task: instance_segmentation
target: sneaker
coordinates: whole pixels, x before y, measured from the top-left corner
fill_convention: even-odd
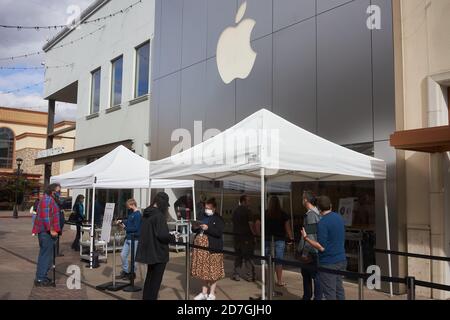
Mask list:
[[[245,280],[248,282],[256,282],[256,276],[255,274],[251,275],[252,274],[247,274]]]
[[[130,280],[133,279],[131,278],[136,279],[136,273],[128,273],[127,276],[127,278],[125,278]]]
[[[236,281],[240,281],[240,276],[237,274],[236,274],[232,276],[232,280]]]
[[[53,283],[47,279],[43,280],[35,280],[34,284],[35,284],[36,287],[49,287],[53,285]]]
[[[207,300],[216,300],[216,296],[211,294],[209,294],[207,298]]]
[[[127,272],[123,271],[121,271],[120,275],[117,277],[123,280],[127,280],[129,278],[129,274]]]
[[[209,296],[207,294],[201,293],[199,294],[193,298],[195,299],[193,300],[208,300]]]

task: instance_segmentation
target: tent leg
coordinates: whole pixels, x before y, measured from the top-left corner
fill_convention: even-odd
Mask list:
[[[294,223],[293,206],[293,195],[292,188],[292,184],[291,182],[290,195],[290,208],[291,224],[291,230],[294,235]]]
[[[152,180],[150,179],[149,183],[148,198],[149,202],[148,200],[148,205],[149,207],[152,201],[152,197],[151,199],[152,193],[152,188],[151,184]]]
[[[261,240],[261,256],[265,256],[265,169],[261,167],[261,182],[260,180],[261,186]],[[261,295],[262,293],[261,299],[266,300],[265,276],[266,262],[267,261],[263,260],[262,259],[261,268],[261,277],[262,281],[261,288]]]
[[[388,211],[387,194],[387,182],[388,181],[384,180],[384,195],[385,215],[385,221],[386,233],[387,251],[391,250],[390,239],[389,215]],[[388,254],[388,267],[389,277],[392,277],[392,267],[391,254]],[[393,296],[393,285],[391,281],[389,284],[389,291],[391,296]]]
[[[222,187],[221,190],[221,196],[220,211],[220,216],[223,217],[223,209],[224,193],[224,182],[222,182],[221,187]]]
[[[195,182],[194,180],[194,184],[192,188],[193,205],[194,220],[197,220],[197,208],[196,204],[195,189]]]
[[[96,192],[95,186],[95,184],[93,188],[92,199],[92,204],[91,221],[90,240],[90,263],[89,265],[91,270],[93,267],[93,262],[94,242],[94,234],[95,230],[94,219],[95,212],[94,214],[95,204],[95,190]]]

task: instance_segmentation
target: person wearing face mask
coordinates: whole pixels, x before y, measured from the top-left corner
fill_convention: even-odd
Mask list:
[[[205,216],[202,220],[200,226],[191,229],[196,235],[194,241],[194,245],[209,248],[210,251],[199,249],[193,249],[192,258],[192,265],[191,270],[192,276],[203,281],[202,292],[195,297],[194,300],[216,300],[215,293],[217,282],[225,277],[224,266],[224,261],[223,254],[217,252],[223,250],[223,242],[224,220],[216,212],[217,205],[215,199],[211,198],[205,202]]]
[[[169,208],[169,196],[164,192],[159,192],[155,197],[149,207],[144,210],[140,232],[140,240],[138,244],[136,256],[136,261],[147,265],[147,272],[143,292],[143,300],[157,300],[166,265],[169,260],[169,243],[175,241],[176,237],[169,232],[166,216]]]
[[[76,234],[75,240],[73,242],[71,248],[76,251],[80,251],[80,243],[81,231],[82,223],[85,218],[84,213],[84,195],[79,194],[81,195],[78,195],[73,206],[74,223],[75,223],[77,229]]]
[[[39,245],[39,252],[35,282],[35,286],[52,286],[52,281],[47,276],[52,264],[52,257],[55,244],[61,226],[60,221],[59,208],[55,200],[55,193],[60,192],[61,186],[58,184],[50,184],[47,188],[36,209],[36,217],[34,221],[32,233],[38,235]]]

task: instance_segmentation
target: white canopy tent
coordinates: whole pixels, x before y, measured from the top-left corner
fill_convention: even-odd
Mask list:
[[[254,181],[260,181],[261,199],[261,229],[265,228],[264,214],[265,210],[265,193],[267,181],[286,181],[290,182],[309,181],[344,181],[367,180],[384,180],[385,214],[387,246],[390,250],[388,211],[386,195],[386,165],[384,161],[348,149],[317,136],[293,124],[265,109],[262,109],[221,133],[208,140],[169,158],[151,162],[150,173],[151,178],[168,179]],[[265,276],[263,267],[262,274],[262,297],[265,298]],[[262,236],[261,247],[261,252],[264,253],[264,232],[260,232]],[[389,276],[392,275],[390,255],[388,256]],[[392,284],[390,289],[392,295]]]
[[[92,208],[90,238],[91,238],[90,257],[90,264],[92,267],[92,262],[94,246],[94,217],[95,195],[96,189],[138,189],[187,188],[192,188],[194,194],[194,181],[161,179],[149,180],[150,161],[140,156],[123,146],[120,146],[109,153],[95,161],[87,165],[68,173],[51,177],[50,183],[59,183],[63,188],[72,189],[93,189]],[[194,216],[197,215],[194,208]]]

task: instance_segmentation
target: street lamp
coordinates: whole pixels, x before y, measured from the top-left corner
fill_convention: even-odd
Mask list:
[[[18,196],[19,182],[21,171],[21,169],[20,168],[23,162],[23,160],[22,158],[18,158],[16,159],[17,169],[16,183],[15,198],[15,203],[13,213],[13,218],[17,219],[18,217]]]

